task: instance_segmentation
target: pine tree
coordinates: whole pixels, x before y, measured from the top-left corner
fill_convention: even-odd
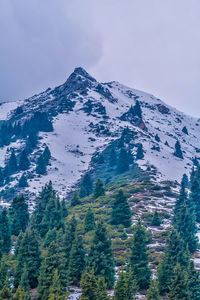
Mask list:
[[[110,151],[109,158],[109,166],[112,167],[116,166],[117,162],[117,158],[115,149],[113,146]]]
[[[95,275],[98,276],[103,276],[108,287],[109,288],[113,286],[114,282],[114,261],[110,238],[108,240],[106,228],[104,227],[102,223],[98,223],[97,226],[94,236],[94,237],[88,257],[88,266],[92,269],[94,269]]]
[[[80,204],[81,203],[79,195],[77,191],[75,191],[71,200],[71,206],[75,206]]]
[[[74,285],[77,286],[81,283],[80,282],[83,271],[85,267],[85,251],[83,247],[83,243],[82,238],[76,235],[76,236],[72,244],[72,247],[70,253],[68,271],[68,277],[70,285]]]
[[[131,274],[129,273],[130,269],[126,272],[125,273],[123,269],[119,274],[119,277],[115,286],[114,293],[114,300],[128,300],[133,299],[134,296],[137,288],[136,286],[136,282],[132,273]]]
[[[8,283],[8,277],[5,281],[4,285],[2,289],[1,291],[0,289],[0,300],[12,300],[12,295],[11,290]]]
[[[17,162],[14,149],[12,149],[11,155],[8,162],[8,167],[10,174],[15,173],[18,169]]]
[[[49,291],[49,295],[48,300],[65,300],[67,296],[67,291],[65,294],[63,291],[60,280],[58,270],[57,268],[54,273],[52,284]]]
[[[0,186],[1,188],[4,184],[4,175],[1,167],[0,170]]]
[[[36,173],[41,175],[45,174],[47,170],[46,169],[46,165],[43,155],[43,153],[39,158],[38,160],[36,169]]]
[[[81,279],[81,283],[80,284],[82,291],[82,293],[80,297],[80,300],[98,300],[98,286],[97,281],[94,272],[93,268],[92,270],[90,270],[88,269],[83,275]]]
[[[188,131],[186,126],[184,126],[182,130],[182,132],[188,135]]]
[[[93,189],[93,183],[90,175],[88,173],[86,174],[85,175],[82,180],[80,190],[80,194],[79,192],[80,198],[82,198],[88,196],[92,193]]]
[[[66,269],[68,269],[69,261],[69,255],[71,251],[73,242],[74,242],[76,236],[77,222],[75,216],[73,216],[70,221],[71,222],[67,223],[64,236],[63,239],[63,243],[64,251],[67,255],[66,260]]]
[[[107,292],[106,288],[106,284],[105,281],[103,277],[98,277],[97,284],[97,299],[100,300],[109,300],[110,298],[110,296],[109,298]]]
[[[195,210],[196,220],[198,222],[200,222],[200,200],[199,202],[200,196],[200,178],[198,178],[198,173],[194,173],[194,175],[192,175],[191,186],[190,200],[193,205]]]
[[[199,300],[200,298],[200,280],[199,271],[196,270],[194,266],[194,262],[192,261],[191,260],[189,265],[188,272],[188,290],[190,291],[191,299],[195,300]]]
[[[29,280],[29,276],[26,264],[25,263],[23,270],[22,277],[21,275],[20,285],[18,286],[23,287],[21,288],[25,290],[23,291],[29,291],[30,287]]]
[[[124,194],[122,190],[119,190],[118,194],[116,195],[115,200],[112,207],[111,222],[111,224],[117,225],[121,224],[127,227],[131,226],[131,212],[127,199]]]
[[[189,180],[187,175],[185,174],[183,174],[182,181],[184,184],[185,188],[188,188],[189,186]]]
[[[174,269],[174,276],[171,282],[170,289],[168,295],[168,299],[171,300],[175,300],[179,299],[184,300],[191,300],[188,288],[187,279],[187,272],[182,268],[181,268],[180,264],[177,264]]]
[[[120,174],[121,174],[129,170],[129,161],[126,149],[124,148],[125,147],[121,148],[119,155],[117,169],[117,173]]]
[[[28,292],[24,290],[20,285],[17,289],[17,290],[13,298],[13,300],[31,300],[31,298]]]
[[[139,159],[143,159],[144,158],[144,154],[143,145],[140,143],[139,143],[137,148],[136,159],[138,160]]]
[[[23,173],[19,180],[18,185],[18,186],[22,188],[27,187],[28,187],[28,183],[26,178],[24,174]]]
[[[29,170],[30,162],[28,158],[27,154],[25,150],[24,149],[21,153],[19,163],[19,169],[23,171],[27,170],[28,168]]]
[[[160,136],[159,138],[158,134],[155,135],[155,140],[158,142],[160,142]]]
[[[140,117],[138,118],[142,119],[142,112],[141,108],[140,103],[137,99],[134,108],[133,106],[134,115]]]
[[[51,157],[51,153],[48,146],[46,146],[44,152],[43,153],[43,157],[46,165],[48,165],[49,161]]]
[[[104,196],[105,195],[105,191],[103,183],[104,182],[100,179],[98,179],[95,185],[94,193],[94,197],[95,199],[101,196]]]
[[[90,207],[87,211],[86,216],[85,214],[84,225],[85,231],[88,232],[95,229],[96,226],[95,221],[94,214],[91,208]]]
[[[197,227],[196,225],[194,209],[193,205],[191,205],[186,193],[185,188],[184,182],[182,181],[180,193],[180,195],[175,205],[173,222],[174,226],[180,234],[180,235],[187,245],[191,253],[193,253],[197,250],[198,246],[198,240],[196,236],[197,231]]]
[[[181,146],[179,141],[177,141],[175,145],[175,149],[174,156],[178,157],[179,158],[183,159],[183,153],[181,149]]]
[[[131,151],[130,148],[127,154],[128,160],[129,165],[132,165],[134,162],[133,156]]]
[[[159,266],[158,271],[158,276],[159,288],[161,295],[164,295],[169,292],[169,288],[171,283],[171,279],[173,278],[174,274],[174,268],[178,262],[182,267],[183,267],[187,269],[189,264],[189,253],[187,249],[185,248],[185,244],[181,238],[178,232],[174,229],[172,229],[167,240],[164,256]]]
[[[135,276],[137,285],[138,286],[140,290],[147,289],[149,286],[151,274],[151,272],[148,266],[147,242],[147,238],[145,229],[142,225],[140,220],[138,220],[138,222],[136,226],[135,225],[135,230],[131,252],[130,265]]]
[[[161,298],[159,294],[158,282],[155,280],[151,280],[150,286],[147,294],[147,300],[161,300]]]
[[[7,258],[4,256],[3,256],[0,261],[0,289],[1,291],[3,287],[7,277],[8,277],[8,269]]]
[[[59,279],[60,284],[59,282],[60,287],[59,289],[62,294],[65,294],[67,285],[67,277],[65,265],[65,255],[62,249],[53,241],[45,253],[43,259],[40,271],[39,281],[38,288],[38,298],[44,300],[48,300],[48,299],[50,295],[50,288],[53,284],[55,272],[57,268]]]
[[[22,231],[24,232],[27,226],[29,219],[28,205],[27,205],[23,196],[24,195],[20,195],[16,197],[15,197],[12,202],[10,208],[9,214],[11,222],[11,231],[13,235],[19,235],[20,231]]]
[[[66,218],[68,215],[68,210],[66,205],[66,201],[63,199],[61,202],[61,206],[63,218]]]
[[[152,221],[151,225],[154,226],[160,226],[162,222],[158,212],[157,213],[157,209],[154,213],[152,220]]]
[[[7,214],[7,210],[4,208],[0,215],[0,239],[2,242],[2,253],[8,253],[10,251],[11,247],[11,236],[10,225],[9,220]]]
[[[45,237],[44,243],[43,246],[44,248],[48,248],[51,243],[57,239],[57,231],[54,227],[53,229],[50,229],[47,233]]]

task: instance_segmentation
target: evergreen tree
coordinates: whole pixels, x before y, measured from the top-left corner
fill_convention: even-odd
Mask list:
[[[182,130],[182,132],[188,135],[188,131],[186,126],[184,126]]]
[[[86,216],[85,214],[84,225],[85,231],[88,232],[95,229],[96,226],[95,221],[94,214],[91,208],[90,207],[87,211]]]
[[[10,251],[11,247],[11,236],[10,225],[7,214],[7,210],[4,208],[0,215],[0,239],[2,242],[2,252],[4,253],[8,253]]]
[[[94,197],[95,199],[101,196],[104,196],[105,195],[105,191],[103,183],[104,182],[100,179],[98,179],[95,185],[94,193]]]
[[[71,206],[75,206],[80,204],[81,203],[79,195],[77,191],[75,191],[71,200]]]
[[[52,284],[50,288],[50,292],[49,295],[48,300],[65,300],[67,295],[67,291],[65,294],[63,291],[60,280],[58,270],[57,268],[54,273],[53,280]]]
[[[118,160],[117,171],[118,174],[121,174],[129,170],[129,161],[126,149],[124,147],[122,148],[121,148]]]
[[[30,162],[28,158],[27,154],[25,150],[24,149],[21,153],[19,161],[19,169],[23,171],[27,170],[28,168],[29,170]]]
[[[82,180],[80,190],[80,194],[79,192],[80,198],[82,198],[88,196],[92,193],[93,189],[93,183],[90,175],[88,173],[86,174],[85,175]]]
[[[47,233],[45,237],[44,243],[43,246],[45,248],[49,247],[51,243],[57,239],[57,231],[54,227],[53,229],[50,229]]]
[[[22,231],[24,232],[27,226],[29,219],[28,205],[27,205],[23,196],[24,195],[20,195],[16,197],[15,197],[12,202],[11,204],[9,213],[11,222],[11,231],[13,235],[19,235],[20,231]]]
[[[97,226],[94,236],[94,237],[88,257],[88,266],[94,270],[96,276],[103,276],[108,287],[109,288],[113,286],[114,282],[114,261],[110,238],[108,240],[106,228],[104,227],[102,223],[98,223]]]
[[[8,283],[8,277],[5,281],[4,285],[2,289],[1,291],[0,289],[0,300],[12,300],[12,295],[11,290]]]
[[[80,297],[80,300],[98,300],[98,286],[96,278],[94,274],[94,270],[93,269],[91,270],[86,270],[86,271],[83,275],[81,279],[81,283],[80,284],[82,291],[82,293]]]
[[[29,275],[26,264],[25,263],[23,270],[22,277],[21,275],[20,285],[18,285],[24,289],[24,291],[29,291],[30,287],[29,280]]]
[[[72,247],[70,253],[68,271],[68,277],[70,285],[73,285],[78,286],[80,282],[83,271],[85,267],[85,251],[83,247],[83,243],[82,238],[76,235],[76,236],[72,244]]]
[[[115,200],[112,207],[111,222],[111,224],[117,225],[121,224],[127,227],[131,226],[131,212],[127,199],[124,194],[122,190],[119,190],[118,194],[116,195]]]
[[[137,148],[136,159],[138,160],[139,159],[143,159],[144,158],[144,154],[143,145],[140,143],[139,143]]]
[[[158,134],[155,135],[155,140],[158,142],[160,142],[160,136],[159,138]]]
[[[53,241],[50,245],[46,252],[44,254],[42,263],[40,271],[39,281],[38,288],[38,298],[44,300],[48,300],[51,292],[50,287],[53,285],[55,272],[57,269],[59,280],[59,286],[60,293],[64,295],[66,291],[67,283],[67,277],[65,265],[65,255],[61,247]]]
[[[35,132],[31,132],[28,138],[26,143],[26,147],[25,150],[26,148],[26,153],[31,153],[33,150],[37,145],[38,141],[38,137],[36,133]]]
[[[8,267],[7,260],[5,256],[3,256],[0,261],[0,289],[1,291],[4,286],[4,284],[8,275]]]
[[[129,165],[132,165],[134,162],[133,156],[131,151],[130,148],[127,154]]]
[[[13,298],[13,300],[31,300],[31,298],[28,292],[24,290],[20,285],[17,289],[17,290]]]
[[[46,165],[43,155],[44,154],[40,155],[39,159],[38,160],[36,169],[36,173],[41,175],[45,174],[47,170],[46,169]]]
[[[142,225],[140,220],[138,220],[138,222],[136,226],[135,225],[135,230],[131,252],[130,265],[132,269],[134,276],[135,276],[137,285],[140,290],[147,289],[149,286],[151,274],[151,272],[148,266],[147,242],[147,238],[145,229]]]
[[[123,270],[119,273],[119,277],[115,286],[114,293],[114,300],[128,300],[133,299],[134,296],[137,288],[136,286],[136,282],[132,273],[131,272],[131,277],[129,272],[130,270],[129,268],[129,271],[125,272]]]
[[[69,261],[69,255],[71,251],[73,242],[74,242],[76,236],[77,222],[75,216],[73,216],[70,221],[71,222],[67,223],[64,236],[63,241],[64,252],[67,254],[66,261],[66,269],[68,269]]]
[[[64,199],[61,201],[61,206],[63,219],[64,217],[65,219],[68,215],[68,210],[66,205],[66,201]]]
[[[180,234],[180,235],[187,245],[191,253],[193,253],[197,250],[198,246],[198,240],[196,236],[197,230],[193,205],[191,205],[187,197],[187,194],[185,190],[185,186],[183,181],[182,181],[180,193],[180,195],[175,205],[173,222],[174,226]]]
[[[196,300],[200,300],[200,276],[199,271],[197,271],[194,267],[194,262],[192,261],[190,261],[188,272],[188,290],[190,291],[191,299]]]
[[[187,279],[187,275],[186,271],[182,268],[181,268],[180,264],[177,264],[174,269],[174,276],[171,282],[170,289],[168,296],[168,299],[171,300],[175,300],[179,299],[184,300],[191,300],[188,288]]]
[[[174,156],[178,157],[179,158],[183,159],[183,153],[181,149],[181,146],[179,141],[177,141],[175,145],[175,149]]]
[[[43,157],[46,165],[48,165],[49,161],[51,157],[51,153],[48,146],[46,146],[44,152],[43,153]]]
[[[154,213],[152,220],[152,221],[151,225],[154,226],[160,226],[162,222],[158,212],[157,213],[157,209]]]
[[[22,188],[27,187],[28,187],[28,183],[26,178],[24,174],[23,173],[19,180],[18,185],[18,186]]]
[[[12,149],[11,155],[8,162],[8,167],[10,174],[15,173],[18,169],[17,162],[14,149]]]
[[[140,103],[137,99],[134,108],[133,106],[134,115],[140,117],[138,118],[142,119],[142,112],[141,108]]]
[[[200,179],[198,177],[198,173],[194,173],[194,175],[192,175],[191,186],[190,200],[193,205],[195,210],[196,220],[198,222],[200,222],[200,200],[199,202],[200,196]]]
[[[169,288],[171,283],[171,281],[174,275],[174,268],[178,262],[182,267],[187,269],[189,264],[189,254],[187,250],[186,248],[185,250],[185,244],[181,238],[178,232],[174,229],[172,229],[167,240],[167,242],[163,259],[160,264],[158,270],[158,276],[159,288],[161,295],[164,295],[169,292]]]
[[[1,188],[4,184],[4,175],[1,167],[0,170],[0,186]]]
[[[113,146],[110,151],[109,158],[109,166],[112,167],[116,166],[117,162],[117,158],[115,149]]]
[[[103,277],[98,277],[97,284],[97,299],[100,300],[109,300],[110,298],[110,296],[109,298],[107,292],[106,288],[106,284],[105,281]]]
[[[147,294],[147,300],[161,300],[161,298],[159,294],[158,284],[156,280],[151,280],[150,286]]]
[[[188,188],[189,186],[189,180],[187,175],[185,174],[183,174],[182,181],[184,184],[185,188]]]

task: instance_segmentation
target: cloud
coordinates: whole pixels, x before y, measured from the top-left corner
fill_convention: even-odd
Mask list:
[[[105,81],[117,80],[128,85],[154,94],[168,103],[188,113],[200,116],[200,87],[199,83],[200,73],[200,20],[199,16],[200,6],[199,0],[150,0],[83,0],[1,0],[0,19],[0,33],[1,39],[0,58],[1,72],[4,76],[0,81],[0,99],[4,100],[22,98],[44,89],[62,83],[76,66],[83,66],[98,79]]]

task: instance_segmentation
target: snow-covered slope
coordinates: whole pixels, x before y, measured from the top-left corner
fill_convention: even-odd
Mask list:
[[[23,122],[37,111],[44,111],[48,113],[53,121],[54,132],[40,133],[39,148],[43,149],[45,144],[49,146],[52,155],[51,164],[48,168],[46,175],[39,176],[34,173],[35,165],[33,158],[30,170],[34,175],[29,182],[28,190],[34,193],[49,180],[53,181],[56,189],[64,196],[77,182],[88,168],[92,157],[96,151],[102,151],[108,143],[120,136],[123,128],[128,127],[137,133],[135,143],[142,143],[145,151],[144,160],[138,160],[139,165],[145,169],[150,165],[154,165],[157,170],[157,179],[179,180],[184,173],[189,174],[194,157],[199,158],[200,148],[200,120],[188,116],[164,103],[152,95],[127,87],[117,82],[99,83],[82,68],[76,68],[64,84],[54,89],[49,89],[22,102],[8,103],[0,105],[0,121],[7,118],[12,122]],[[128,119],[124,121],[121,116],[129,111],[130,107],[135,105],[138,100],[142,110],[142,122],[137,124]],[[24,141],[20,140],[11,145],[0,148],[0,166],[4,167],[5,162],[9,155],[11,146],[17,149],[24,146]],[[181,143],[184,159],[174,156],[174,147],[177,140]],[[16,174],[10,186],[15,186],[21,174]],[[160,139],[159,143],[155,138],[157,134]],[[186,127],[188,134],[181,130]],[[38,149],[30,156],[37,155]],[[20,113],[15,110],[20,105]]]

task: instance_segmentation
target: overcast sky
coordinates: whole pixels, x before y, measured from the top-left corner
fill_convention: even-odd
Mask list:
[[[200,117],[200,0],[194,0],[44,0],[0,0],[0,100],[4,101],[24,98],[64,82],[76,66],[82,66],[100,81],[109,81],[116,80],[131,87],[152,93],[167,103],[195,116]]]

